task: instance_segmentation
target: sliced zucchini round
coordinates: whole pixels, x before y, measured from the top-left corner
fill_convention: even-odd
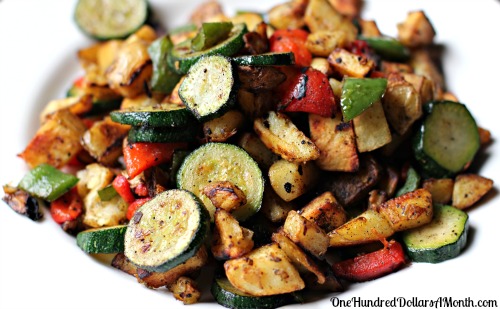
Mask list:
[[[197,130],[196,126],[184,127],[179,128],[157,127],[139,126],[141,127],[132,127],[129,132],[128,139],[129,143],[142,142],[162,143],[177,142],[191,142],[196,138]]]
[[[127,229],[127,225],[117,225],[119,226],[97,228],[89,229],[78,233],[76,238],[78,246],[85,252],[93,254],[102,253],[119,253],[124,251],[124,236]]]
[[[466,244],[468,228],[468,215],[461,210],[451,206],[446,206],[434,205],[434,218],[429,224],[404,232],[403,239],[407,249],[408,256],[415,262],[438,263],[458,256]]]
[[[260,209],[262,201],[264,188],[264,179],[261,171],[256,162],[251,158],[249,154],[239,147],[231,144],[221,143],[208,143],[195,150],[185,158],[177,174],[177,183],[178,187],[192,192],[201,199],[203,203],[208,210],[212,218],[215,211],[215,208],[210,200],[202,193],[204,188],[212,182],[223,181],[228,181],[235,185],[246,194],[247,203],[236,210],[231,214],[238,220],[243,221],[255,214]]]
[[[448,101],[429,102],[427,108],[429,112],[419,130],[415,136],[413,142],[413,149],[415,157],[419,163],[424,173],[428,176],[438,178],[443,178],[450,177],[463,170],[466,165],[471,162],[479,148],[480,144],[478,128],[474,119],[464,104]]]
[[[216,278],[211,287],[211,292],[216,301],[221,305],[228,308],[241,309],[247,309],[260,308],[264,309],[269,308],[275,308],[289,304],[292,297],[288,294],[274,295],[270,296],[258,297],[252,296],[244,292],[239,290],[232,285],[227,278]]]
[[[95,0],[78,0],[74,14],[74,19],[81,30],[88,35],[98,40],[121,39],[126,37],[133,33],[145,23],[148,17],[148,4],[146,0],[133,0],[117,1]]]
[[[209,231],[209,215],[197,197],[189,191],[175,189],[162,192],[139,208],[130,221],[125,236],[125,255],[132,263],[145,270],[157,272],[164,272],[184,262],[195,254],[203,243]]]
[[[162,127],[184,127],[197,122],[196,121],[191,112],[184,107],[176,104],[162,104],[138,109],[120,110],[111,112],[110,116],[113,121],[124,124],[135,126]]]
[[[187,108],[192,112],[195,117],[201,121],[206,121],[220,116],[233,105],[236,97],[235,85],[235,76],[231,62],[228,58],[218,55],[202,57],[196,64],[192,66],[181,85],[179,89],[179,96]]]
[[[293,52],[270,52],[262,54],[254,55],[248,55],[240,56],[232,58],[232,61],[238,65],[248,66],[251,65],[255,66],[278,65],[291,65],[295,64],[295,60]]]
[[[228,36],[228,38],[208,49],[200,51],[194,52],[191,47],[191,41],[186,41],[174,46],[171,52],[170,63],[171,67],[179,74],[186,74],[193,65],[203,56],[209,56],[218,54],[224,56],[231,56],[235,54],[244,46],[243,35],[248,32],[247,28],[245,24],[235,24]]]

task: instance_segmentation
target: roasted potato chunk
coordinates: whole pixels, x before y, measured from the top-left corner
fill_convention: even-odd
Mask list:
[[[378,37],[382,36],[382,34],[379,29],[375,21],[371,20],[359,19],[359,24],[361,28],[361,35],[365,37]],[[338,2],[343,1],[341,0],[337,0]]]
[[[305,25],[304,16],[305,10],[307,6],[308,0],[294,0],[280,4],[279,4],[270,9],[268,13],[269,19],[269,24],[273,27],[277,29],[296,29],[301,28]]]
[[[391,133],[384,112],[382,105],[380,101],[375,101],[371,106],[356,117],[353,120],[354,131],[356,136],[356,143],[359,153],[373,151],[389,143],[392,139]]]
[[[276,232],[278,233],[273,233],[272,238],[273,242],[277,243],[281,249],[285,252],[288,257],[293,264],[301,274],[306,273],[311,273],[315,275],[317,279],[316,282],[319,284],[323,284],[326,280],[325,276],[319,267],[304,251],[291,240],[282,232]]]
[[[261,167],[267,170],[279,157],[267,148],[262,142],[256,135],[252,133],[246,132],[239,138],[238,145],[244,149],[259,165]]]
[[[212,142],[223,142],[234,136],[243,125],[244,123],[244,117],[242,113],[236,110],[230,110],[220,117],[208,121],[203,124],[203,130],[206,140]]]
[[[281,113],[270,111],[270,112],[254,121],[254,129],[261,140],[270,150],[279,155],[284,159],[291,162],[296,162],[303,163],[308,161],[317,159],[320,154],[318,149],[314,143],[301,131],[297,128],[287,116]]]
[[[253,249],[254,243],[252,239],[253,235],[253,231],[240,226],[238,221],[227,211],[223,209],[217,209],[214,215],[215,229],[215,234],[211,250],[215,258],[223,260],[237,258],[249,253]]]
[[[417,47],[429,45],[433,43],[433,40],[436,33],[431,23],[423,11],[414,11],[408,13],[406,20],[404,22],[397,25],[398,31],[398,38],[400,42],[407,46],[412,47]]]
[[[401,231],[417,227],[426,224],[432,220],[433,212],[433,206],[431,193],[425,189],[419,189],[407,193],[392,199],[378,206],[377,211],[385,217],[391,225],[392,228],[396,231]]]
[[[422,187],[428,190],[431,194],[433,203],[442,204],[447,204],[451,201],[452,197],[454,184],[454,180],[449,178],[438,179],[430,178],[423,181]]]
[[[292,202],[288,202],[284,200],[275,193],[274,189],[270,188],[265,188],[264,193],[261,210],[260,210],[266,218],[275,223],[282,222],[287,218],[288,212],[296,208],[296,207]]]
[[[464,209],[469,207],[473,205],[483,197],[493,186],[493,180],[474,174],[464,174],[456,176],[453,188],[452,201],[452,206],[460,209]]]
[[[40,122],[43,123],[50,118],[50,115],[61,109],[68,109],[72,113],[79,116],[84,114],[90,111],[92,107],[92,97],[89,95],[85,95],[78,97],[70,97],[62,99],[53,100],[48,103],[45,107],[40,116]]]
[[[298,272],[292,264],[285,253],[275,242],[274,244],[266,245],[255,250],[243,257],[226,261],[224,265],[226,276],[233,286],[240,290],[253,296],[267,296],[288,293],[303,289],[305,285]]]
[[[285,201],[291,201],[307,192],[315,183],[317,178],[317,170],[314,164],[310,163],[301,164],[290,162],[282,159],[273,163],[269,169],[269,180],[272,187],[277,194]]]
[[[294,242],[317,257],[321,257],[325,254],[328,247],[329,239],[327,235],[317,224],[312,221],[310,221],[301,215],[297,211],[291,210],[288,214],[283,227],[283,232]]]
[[[312,54],[316,56],[327,57],[337,48],[341,48],[347,46],[347,36],[345,32],[340,30],[328,31],[322,30],[309,34],[306,43],[306,47]]]
[[[196,282],[190,278],[185,276],[181,276],[173,283],[167,286],[169,290],[173,293],[173,295],[177,300],[182,301],[185,305],[197,303],[201,295],[200,291],[198,289]]]
[[[242,190],[235,185],[228,181],[220,181],[208,185],[203,189],[203,193],[207,196],[215,207],[230,212],[246,204],[247,202],[245,194]]]
[[[318,148],[320,153],[319,157],[315,162],[321,169],[329,171],[344,171],[349,172],[356,171],[359,167],[359,160],[355,141],[355,137],[352,122],[344,123],[339,115],[333,118],[322,117],[318,115],[309,114],[309,124],[311,139]]]
[[[311,64],[311,68],[315,69],[319,71],[328,76],[332,74],[333,72],[326,58],[316,57],[317,58],[313,58]]]
[[[117,161],[118,157],[122,154],[122,148],[123,140],[127,135],[130,128],[128,125],[123,125],[112,121],[109,117],[105,117],[103,120],[95,122],[83,135],[81,142],[84,149],[101,164],[109,166],[114,165]]]
[[[434,99],[434,84],[428,79],[424,76],[411,73],[402,73],[405,80],[412,84],[415,89],[420,95],[422,104],[424,104]]]
[[[244,89],[240,89],[237,94],[237,101],[239,106],[244,114],[252,118],[260,117],[267,113],[271,109],[274,104],[274,95],[272,91],[261,91],[256,93],[245,90]]]
[[[24,150],[19,156],[23,159],[31,169],[40,164],[45,163],[49,164],[57,168],[61,167],[68,163],[82,148],[80,141],[86,129],[81,119],[65,108],[56,112],[40,127],[35,135]]]
[[[347,221],[347,215],[344,209],[337,201],[331,192],[327,191],[311,201],[298,212],[307,219],[314,222],[327,233],[343,224]]]
[[[368,74],[375,66],[374,61],[367,58],[350,52],[342,48],[337,48],[328,56],[328,60],[334,70],[340,74],[345,75],[352,77],[356,77],[361,78]]]

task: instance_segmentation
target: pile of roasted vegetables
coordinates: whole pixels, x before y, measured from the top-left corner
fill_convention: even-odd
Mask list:
[[[448,91],[433,54],[435,30],[423,11],[413,11],[398,26],[398,39],[382,35],[374,21],[360,18],[360,1],[294,0],[272,7],[267,13],[241,12],[229,18],[214,0],[200,5],[186,25],[163,34],[149,23],[150,8],[144,0],[129,1],[129,7],[103,2],[102,11],[111,10],[129,17],[117,25],[93,16],[96,9],[86,0],[79,0],[75,15],[79,27],[100,42],[77,51],[84,75],[72,83],[66,98],[50,101],[40,115],[41,127],[19,156],[31,169],[17,185],[4,185],[4,201],[17,212],[35,220],[41,219],[43,205],[47,206],[54,221],[76,237],[77,244],[84,252],[115,254],[111,265],[133,276],[149,288],[167,287],[184,304],[196,303],[201,295],[196,280],[201,269],[214,269],[211,292],[217,303],[230,308],[272,308],[304,300],[302,291],[342,291],[344,281],[358,282],[376,279],[413,262],[438,263],[458,256],[467,241],[468,217],[465,209],[474,205],[494,186],[492,180],[467,172],[479,150],[490,143],[490,132],[478,126],[466,106]]]

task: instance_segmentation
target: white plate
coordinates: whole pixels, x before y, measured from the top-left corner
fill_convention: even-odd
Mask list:
[[[136,283],[135,279],[110,267],[107,263],[83,253],[75,244],[75,239],[67,235],[51,220],[47,211],[45,220],[36,224],[12,211],[2,202],[0,208],[0,308],[185,308],[165,290],[152,291]],[[38,113],[50,99],[62,97],[73,79],[81,73],[76,60],[76,51],[90,43],[76,28],[72,19],[74,1],[58,0],[0,0],[0,121],[2,138],[0,183],[17,182],[26,170],[25,164],[15,155],[21,152],[38,127]],[[498,93],[499,52],[500,2],[492,0],[476,1],[399,1],[380,0],[369,2],[363,15],[376,20],[384,33],[396,35],[396,23],[403,20],[409,10],[425,9],[437,30],[436,42],[446,45],[444,65],[448,86],[470,109],[480,125],[491,130],[494,139],[500,130],[500,122],[496,113],[499,104]],[[346,292],[334,295],[345,300],[360,296],[362,300],[390,299],[396,297],[434,299],[439,297],[470,298],[476,301],[484,299],[499,299],[495,282],[500,276],[498,264],[498,223],[500,212],[495,190],[477,207],[469,211],[471,228],[469,245],[458,258],[439,264],[416,264],[376,281],[351,285]],[[153,6],[168,25],[181,25],[197,1],[177,1],[154,1]],[[493,143],[486,151],[486,160],[481,169],[481,174],[497,181],[500,170],[498,143]],[[237,8],[249,9],[270,7],[273,0],[234,1],[226,0],[227,13],[232,13]],[[322,295],[319,301],[307,307],[327,308],[331,306],[329,299],[332,295]],[[192,308],[216,307],[214,303],[209,303],[210,295],[204,295],[202,303]]]

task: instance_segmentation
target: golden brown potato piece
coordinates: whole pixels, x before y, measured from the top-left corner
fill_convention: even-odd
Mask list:
[[[389,143],[392,139],[391,133],[384,112],[382,105],[380,101],[376,101],[371,106],[356,117],[353,120],[354,131],[356,136],[356,143],[359,153],[373,151]]]
[[[253,296],[267,296],[288,293],[303,289],[305,285],[298,272],[292,264],[283,250],[275,243],[255,249],[247,255],[243,257],[226,261],[224,265],[226,276],[233,286],[240,290]]]
[[[201,267],[205,265],[208,259],[208,255],[205,247],[203,245],[195,255],[183,263],[173,268],[166,272],[161,273],[155,272],[149,272],[139,268],[130,262],[123,253],[120,253],[115,256],[112,262],[112,266],[127,273],[136,277],[138,282],[150,288],[158,288],[170,285],[176,282],[178,278],[197,272]]]
[[[391,225],[392,228],[396,231],[401,231],[417,227],[426,224],[432,220],[433,212],[433,206],[431,193],[425,189],[419,189],[407,193],[392,199],[378,206],[377,211],[385,217]]]
[[[482,146],[488,145],[491,141],[491,132],[488,130],[484,128],[480,127],[478,127],[481,147]]]
[[[416,121],[423,115],[422,106],[422,100],[420,95],[413,86],[398,74],[393,73],[388,78],[387,88],[382,100],[384,111],[388,121],[398,134],[404,135],[412,125]]]
[[[57,168],[61,167],[68,163],[82,148],[80,141],[86,129],[85,125],[83,124],[82,120],[68,110],[64,109],[56,112],[40,127],[35,135],[24,150],[19,156],[24,160],[31,169],[40,164],[45,163],[49,164]]]
[[[84,149],[101,164],[109,166],[114,165],[119,157],[122,153],[122,146],[124,138],[127,136],[130,126],[117,123],[112,121],[109,117],[105,117],[103,120],[95,122],[84,134],[81,141]]]
[[[311,68],[315,69],[319,71],[328,76],[332,74],[333,72],[326,58],[319,57],[315,57],[314,59],[313,57],[311,64]]]
[[[193,12],[190,17],[190,21],[199,27],[204,22],[212,21],[224,15],[223,9],[219,2],[215,0],[209,0],[199,5]]]
[[[267,170],[279,157],[267,148],[258,137],[254,134],[249,132],[245,132],[240,138],[237,144],[244,149],[264,170]]]
[[[391,73],[413,73],[413,69],[409,64],[405,63],[392,62],[386,61],[382,61],[381,64],[381,68],[382,72],[386,73],[387,75]]]
[[[318,149],[314,143],[301,131],[300,131],[286,115],[278,112],[271,111],[262,117],[255,120],[254,123],[254,129],[261,140],[270,150],[279,155],[284,159],[291,162],[296,162],[303,163],[308,161],[317,159],[320,154]]]
[[[200,291],[198,289],[196,282],[190,278],[185,276],[181,276],[173,283],[168,286],[169,291],[171,291],[176,299],[183,302],[186,305],[193,304],[198,302],[201,295]]]
[[[444,92],[441,97],[442,100],[452,101],[455,102],[459,102],[459,101],[455,94],[454,94],[450,92]]]
[[[331,4],[337,11],[343,15],[351,17],[358,17],[360,14],[361,9],[363,1],[361,0],[328,0]]]
[[[443,89],[445,89],[445,84],[443,76],[437,65],[433,61],[428,50],[423,48],[421,49],[412,50],[411,55],[409,63],[413,68],[415,74],[421,75],[432,81],[434,85],[434,97],[438,98],[442,97]]]
[[[428,190],[431,194],[433,203],[442,204],[447,204],[451,201],[452,197],[454,183],[453,179],[446,178],[438,179],[430,178],[423,181],[422,187]]]
[[[414,11],[408,13],[406,20],[404,22],[397,25],[398,31],[398,38],[400,42],[407,46],[412,47],[417,47],[429,45],[433,43],[434,36],[436,34],[432,25],[427,17],[423,11]]]
[[[374,61],[367,58],[350,52],[342,48],[337,48],[328,56],[328,60],[334,70],[340,74],[345,75],[352,77],[356,77],[361,78],[368,74],[375,66]]]
[[[327,57],[337,48],[346,47],[347,43],[347,36],[345,32],[341,30],[329,31],[322,30],[309,34],[306,43],[306,47],[312,54],[316,56]]]
[[[483,197],[493,186],[493,180],[474,174],[464,174],[458,175],[455,179],[455,183],[453,189],[452,202],[452,206],[460,209],[464,209],[469,207],[473,205]]]
[[[315,162],[321,169],[329,171],[340,171],[351,172],[356,171],[359,167],[359,160],[355,141],[355,137],[352,122],[345,123],[341,121],[341,117],[337,116],[333,118],[322,117],[314,114],[309,114],[309,124],[311,139],[318,148],[320,153],[319,157]]]
[[[291,201],[307,192],[315,183],[317,178],[318,172],[316,167],[312,162],[304,163],[306,164],[290,162],[282,159],[273,163],[269,169],[269,180],[272,187],[279,197],[280,197],[285,201]]]
[[[246,204],[247,202],[245,194],[242,190],[235,185],[228,181],[221,181],[208,184],[203,190],[203,194],[207,196],[215,207],[230,212]]]
[[[274,93],[271,91],[263,91],[256,93],[251,92],[243,89],[240,89],[237,94],[237,101],[239,106],[244,114],[252,119],[263,116],[265,114],[274,107]]]
[[[317,257],[321,257],[325,254],[328,247],[329,239],[325,232],[315,223],[306,219],[296,211],[292,209],[288,214],[283,227],[283,232],[294,242],[298,244],[303,248]]]
[[[315,275],[317,279],[316,281],[319,285],[325,283],[326,279],[324,274],[316,263],[298,246],[291,240],[282,232],[273,233],[272,237],[272,241],[278,244],[280,248],[284,251],[290,260],[297,269],[301,274],[307,273],[311,273]]]
[[[296,29],[301,28],[305,25],[304,16],[305,10],[309,1],[307,0],[293,0],[275,6],[270,9],[268,13],[269,20],[269,24],[273,27],[277,29]]]
[[[203,131],[206,139],[210,142],[223,142],[234,136],[243,125],[244,123],[244,117],[242,113],[236,110],[230,110],[220,117],[208,121],[203,124]]]
[[[391,225],[385,218],[383,215],[372,209],[369,209],[358,216],[348,221],[343,225],[332,231],[328,234],[329,238],[329,245],[332,247],[340,247],[361,244],[376,241],[391,236],[395,232]]]
[[[264,216],[272,222],[276,223],[283,222],[286,218],[289,212],[297,207],[291,202],[285,201],[275,193],[274,189],[267,187],[265,187],[261,210],[260,211]]]
[[[337,201],[331,192],[327,191],[311,201],[298,212],[307,219],[314,222],[327,233],[343,224],[347,221],[347,215],[343,207]]]
[[[387,201],[387,194],[385,191],[377,190],[373,190],[368,193],[369,198],[368,199],[368,208],[371,209],[378,209],[379,205]]]
[[[361,18],[357,20],[359,20],[359,24],[361,28],[361,35],[365,37],[378,37],[382,36],[382,34],[379,29],[375,21],[373,20],[366,20]]]
[[[312,34],[319,31],[330,31],[341,30],[347,33],[350,43],[350,41],[354,40],[357,34],[357,29],[352,23],[350,19],[343,16],[326,0],[310,0],[304,15],[304,20]]]
[[[72,113],[78,116],[84,114],[88,112],[92,109],[92,98],[89,94],[77,97],[70,97],[62,99],[53,100],[48,103],[40,115],[40,122],[43,123],[50,118],[50,115],[61,109],[68,109]]]
[[[434,99],[434,83],[430,80],[423,76],[412,73],[403,73],[404,79],[410,83],[420,95],[422,103],[422,105]]]
[[[252,239],[253,235],[253,231],[240,226],[238,221],[227,211],[222,209],[217,209],[214,215],[215,229],[215,234],[211,249],[215,258],[223,260],[237,258],[249,253],[253,249],[254,243]]]

